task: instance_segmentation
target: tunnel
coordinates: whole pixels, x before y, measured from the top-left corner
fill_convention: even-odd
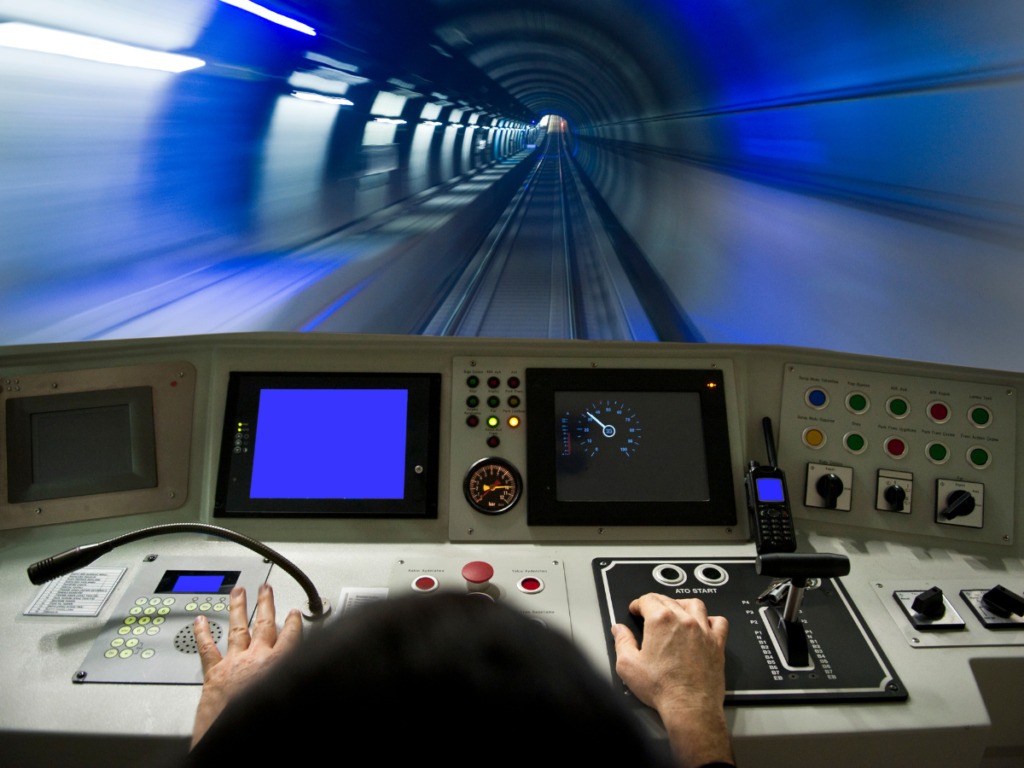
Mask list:
[[[1024,259],[1024,34],[1024,5],[1006,0],[916,3],[717,0],[536,0],[219,1],[9,0],[0,7],[0,341],[8,345],[249,331],[288,331],[787,345],[1016,371],[1024,370]]]

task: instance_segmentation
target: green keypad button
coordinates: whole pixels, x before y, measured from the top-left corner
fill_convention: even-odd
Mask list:
[[[153,624],[156,625],[160,625],[164,623],[166,619],[163,617],[158,617],[154,619],[153,620]]]
[[[987,451],[980,448],[976,448],[971,451],[970,456],[971,462],[976,465],[985,465],[989,460],[989,455]]]
[[[207,602],[203,602],[199,607],[199,611],[207,611],[211,609],[211,604]]]
[[[160,632],[160,628],[155,626],[154,626],[147,628],[147,635],[151,635],[150,636],[158,634]]]
[[[940,462],[946,459],[948,452],[945,446],[940,444],[932,444],[928,450],[929,456],[933,461]]]
[[[142,626],[137,626],[131,630],[133,635],[140,635],[145,633],[146,628]]]
[[[137,606],[130,609],[129,613],[132,615],[137,615],[142,613],[142,608]]]
[[[164,616],[168,614],[170,612],[170,608],[166,607],[161,607],[157,612],[160,616]]]
[[[863,449],[865,444],[864,438],[860,435],[855,433],[849,435],[847,438],[846,443],[849,449],[853,451],[859,451]]]
[[[155,655],[155,649],[147,649],[142,651],[141,658],[145,659],[149,659]]]
[[[147,607],[144,611],[145,616],[150,616],[156,613],[157,609],[153,607]]]
[[[130,616],[124,619],[124,623],[125,625],[129,625],[134,624],[137,620],[134,616]]]
[[[185,606],[185,610],[188,611],[192,611],[196,610],[198,604],[194,602],[190,602]]]
[[[223,603],[219,603],[214,605],[213,610],[216,611],[223,611],[226,607]]]
[[[119,647],[125,644],[125,640],[121,637],[117,637],[111,641],[110,645],[115,648]]]
[[[118,650],[111,648],[104,653],[105,658],[112,658],[118,655]]]
[[[149,604],[153,606],[157,606],[161,604],[162,600],[159,597],[155,597],[149,600]]]
[[[990,416],[988,412],[983,408],[976,408],[971,411],[971,420],[978,425],[984,425],[989,422]]]
[[[123,659],[129,658],[133,655],[133,651],[130,649],[125,649],[120,652],[119,656]]]
[[[135,604],[140,606],[143,605],[147,604],[148,600],[148,599],[144,597],[139,597],[135,602]]]
[[[118,634],[121,635],[126,635],[130,633],[131,631],[131,627],[127,626],[123,626],[118,629]]]
[[[857,394],[850,397],[849,402],[850,407],[855,411],[863,411],[867,406],[867,399],[862,395]]]
[[[163,605],[166,606],[170,606],[174,604],[175,603],[175,599],[171,597],[170,597],[163,599]],[[163,609],[160,610],[163,611]]]
[[[129,648],[135,648],[139,643],[139,639],[133,637],[127,640],[125,646]]]
[[[139,625],[145,625],[149,623],[150,623],[151,619],[148,617],[143,617],[138,620]]]
[[[889,406],[890,410],[894,415],[901,416],[907,413],[908,409],[908,405],[906,401],[897,397],[891,401]]]

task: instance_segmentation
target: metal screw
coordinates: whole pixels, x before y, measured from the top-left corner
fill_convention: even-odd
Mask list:
[[[717,364],[715,363],[711,363],[710,367],[714,369],[715,368],[717,368]]]
[[[916,637],[914,637],[910,639],[913,644],[918,644],[920,643],[920,639]]]
[[[604,528],[599,528],[598,531],[599,534],[603,534],[604,532]]]
[[[899,690],[899,686],[895,683],[890,683],[887,688],[891,691],[897,691]]]
[[[16,391],[20,391],[20,387],[19,386],[15,386],[14,389]]]
[[[1002,538],[1003,541],[1008,541],[1010,540],[1010,536],[1008,535],[1003,535]]]
[[[592,362],[591,365],[592,368],[596,368],[597,367],[597,363],[596,362]]]
[[[876,588],[881,588],[884,586],[880,583],[877,583],[875,584]]]
[[[605,561],[603,561],[599,564],[602,566],[606,566],[608,563]]]
[[[403,564],[406,562],[403,560],[399,560],[398,562],[399,564]]]
[[[18,379],[14,379],[14,383],[17,384],[21,381]]]
[[[553,565],[558,565],[559,563],[559,561],[555,560],[554,562],[553,560]]]
[[[727,528],[725,532],[731,534],[733,531],[733,529],[731,528]]]
[[[472,367],[476,367],[477,364],[476,361],[470,361],[470,366]]]
[[[792,366],[789,366],[788,369],[791,373],[792,372],[796,369]]]
[[[36,508],[34,511],[35,514],[41,514],[42,510],[41,508]]]
[[[417,474],[421,474],[423,471],[423,467],[420,465],[416,465],[414,468],[414,472]]]
[[[58,384],[56,383],[52,383],[51,386],[53,388],[57,388],[58,386]]]
[[[268,558],[263,558],[263,562],[265,563],[269,563],[272,561]]]
[[[149,554],[151,555],[147,555],[144,559],[145,562],[151,562],[155,561],[158,557],[158,555],[156,554]]]
[[[474,529],[473,528],[469,528],[468,531],[469,534],[473,534],[474,533]]]
[[[87,676],[87,672],[85,671],[78,671],[75,675],[75,679],[80,680],[84,680]]]
[[[179,376],[183,378],[185,376],[185,372],[181,371],[183,372],[179,372]]]
[[[172,491],[168,493],[169,498],[173,498],[175,497],[175,493]]]
[[[1006,392],[1006,393],[1008,396],[1012,396],[1013,392],[1013,391],[1008,389]]]

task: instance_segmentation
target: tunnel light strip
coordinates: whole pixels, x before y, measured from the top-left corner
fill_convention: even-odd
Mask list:
[[[316,36],[316,32],[312,27],[272,11],[249,0],[221,0],[223,2],[266,19],[280,25],[311,36]]]
[[[293,91],[291,95],[296,98],[308,101],[347,106],[351,106],[355,103],[345,98],[339,97],[331,97],[309,92]]]
[[[436,127],[442,125],[442,123],[438,121],[426,120],[420,122],[423,125],[432,126]]]
[[[17,22],[0,23],[0,47],[6,47],[60,55],[98,62],[177,73],[204,66],[205,62],[198,58],[146,49],[93,37]]]
[[[376,117],[373,119],[377,122],[389,124],[400,125],[408,123],[403,119],[390,118],[386,117]]]

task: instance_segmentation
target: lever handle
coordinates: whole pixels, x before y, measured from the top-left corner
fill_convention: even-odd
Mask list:
[[[829,553],[774,553],[760,555],[756,562],[756,572],[761,575],[774,577],[804,579],[809,578],[827,578],[845,576],[850,573],[850,562],[847,556]]]

